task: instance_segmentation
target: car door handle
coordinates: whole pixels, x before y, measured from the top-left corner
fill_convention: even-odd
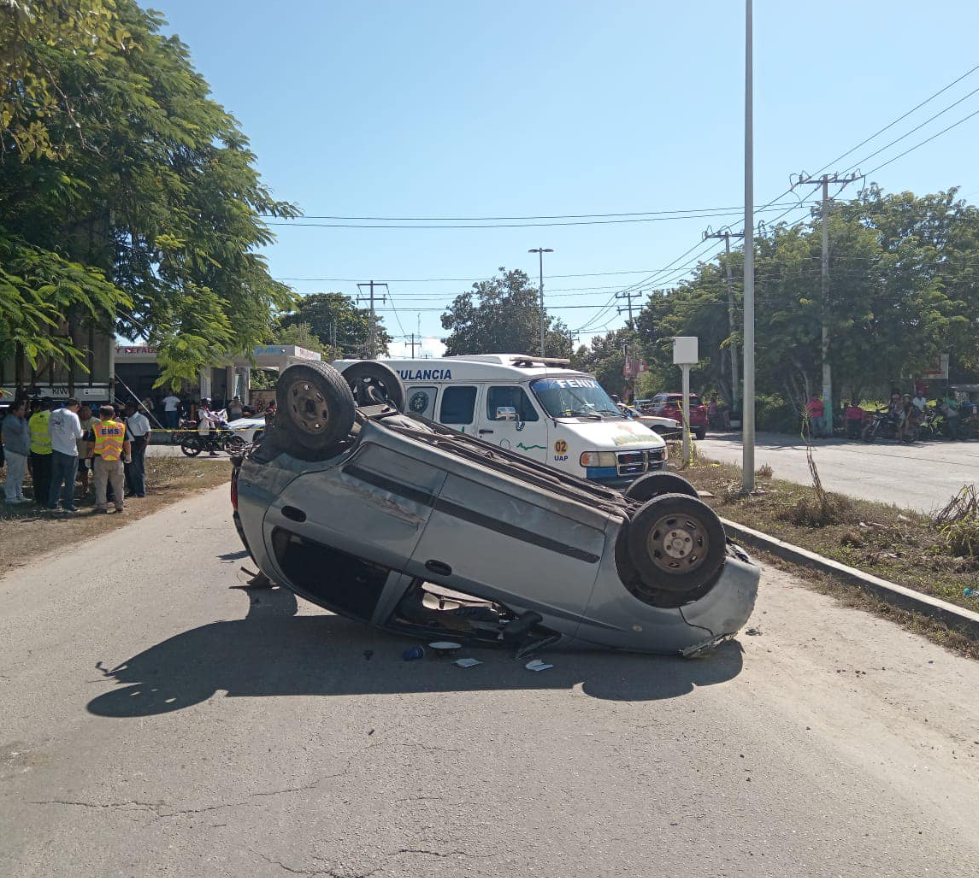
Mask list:
[[[282,509],[282,515],[291,520],[297,522],[305,522],[307,517],[305,512],[295,507],[286,505]]]
[[[478,432],[480,434],[490,434],[494,433],[494,429],[479,429]]]
[[[425,567],[428,571],[437,575],[448,577],[452,575],[452,568],[446,563],[434,559],[426,561]]]

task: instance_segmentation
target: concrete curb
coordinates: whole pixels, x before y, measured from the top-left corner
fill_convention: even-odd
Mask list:
[[[938,619],[957,631],[979,640],[979,614],[933,597],[912,590],[840,563],[732,521],[721,519],[728,535],[737,542],[769,552],[785,560],[826,573],[869,592],[888,604]]]

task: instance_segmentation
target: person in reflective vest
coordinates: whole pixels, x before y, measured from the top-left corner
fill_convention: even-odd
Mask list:
[[[130,440],[126,436],[126,426],[124,422],[115,420],[115,411],[110,405],[100,407],[100,420],[93,422],[89,442],[89,451],[93,458],[93,477],[96,499],[96,512],[107,513],[107,484],[111,484],[113,492],[116,512],[123,512],[125,485],[124,463],[132,463]]]
[[[52,458],[52,446],[49,425],[53,400],[46,396],[41,402],[41,409],[31,416],[29,423],[30,445],[30,467],[34,492],[34,502],[47,507],[51,480]]]

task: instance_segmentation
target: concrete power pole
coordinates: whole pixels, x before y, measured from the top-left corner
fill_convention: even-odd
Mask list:
[[[415,334],[414,332],[410,334],[411,354],[413,360],[415,356]]]
[[[639,299],[642,295],[642,291],[626,291],[614,294],[616,299],[625,299],[627,302],[627,306],[617,306],[617,313],[621,313],[628,310],[628,324],[630,329],[634,329],[633,316],[633,298]]]
[[[826,435],[831,437],[833,429],[833,402],[831,365],[829,353],[830,343],[830,317],[828,304],[830,279],[829,274],[829,228],[828,224],[830,207],[829,184],[836,184],[842,188],[862,177],[857,173],[852,173],[842,178],[836,173],[815,177],[802,173],[794,187],[804,185],[820,185],[822,191],[819,212],[821,219],[822,242],[821,265],[821,319],[822,397],[824,408],[824,419],[823,429]]]
[[[726,256],[725,264],[729,323],[729,332],[732,337],[736,328],[733,289],[733,281],[730,260],[730,237],[744,238],[744,233],[733,233],[729,231],[719,232],[704,231],[703,237],[705,240],[709,238],[719,239],[723,238],[725,242]],[[739,386],[738,349],[736,344],[730,344],[731,366],[732,398],[732,409],[737,411],[738,407]]]
[[[386,295],[375,295],[375,287],[384,287],[387,294],[388,284],[371,280],[367,283],[357,283],[358,289],[362,291],[364,287],[369,287],[369,294],[359,293],[358,301],[369,299],[370,312],[367,345],[367,359],[376,359],[377,351],[376,315],[375,306],[376,301],[379,297],[382,303],[386,302]]]

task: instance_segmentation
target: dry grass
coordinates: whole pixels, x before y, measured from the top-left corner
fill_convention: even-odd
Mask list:
[[[735,466],[709,463],[686,468],[684,474],[697,488],[715,495],[707,500],[720,515],[861,570],[955,604],[979,611],[979,598],[964,595],[965,588],[974,588],[979,578],[979,557],[963,551],[978,534],[969,529],[968,537],[954,543],[947,541],[945,532],[928,516],[890,505],[860,500],[829,492],[818,493],[811,487],[773,478],[749,497],[740,494],[741,470]]]
[[[41,509],[31,504],[11,508],[0,502],[0,577],[9,567],[20,567],[32,562],[41,554],[62,549],[69,545],[96,537],[156,511],[191,494],[217,486],[230,480],[231,468],[229,460],[199,460],[171,457],[148,457],[146,461],[147,471],[147,498],[126,498],[126,513],[102,515],[94,512],[91,484],[86,498],[80,497],[80,486],[76,485],[80,513],[76,516],[64,516]],[[30,480],[26,484],[30,494]]]

